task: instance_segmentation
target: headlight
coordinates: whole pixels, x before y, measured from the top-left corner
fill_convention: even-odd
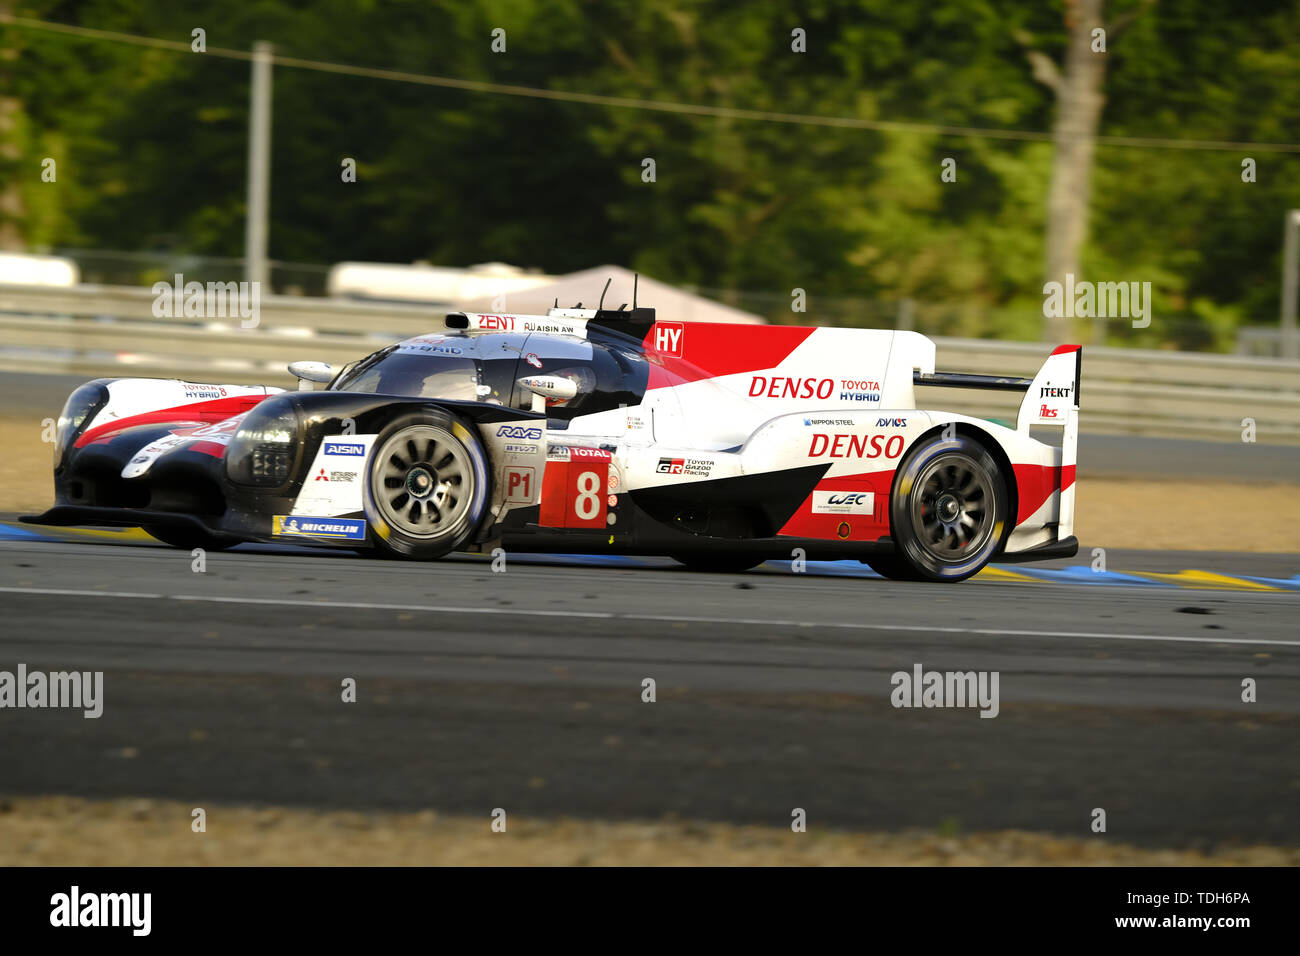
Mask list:
[[[58,419],[54,445],[54,468],[58,468],[62,462],[67,446],[73,442],[82,429],[108,401],[108,390],[100,380],[80,386],[69,396]]]
[[[231,442],[225,458],[227,474],[231,481],[240,484],[272,487],[284,484],[290,476],[296,450],[299,424],[295,408],[288,396],[279,396],[265,400],[247,414]]]

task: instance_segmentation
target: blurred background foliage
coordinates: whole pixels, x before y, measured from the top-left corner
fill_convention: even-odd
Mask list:
[[[707,293],[778,320],[891,325],[906,308],[925,332],[1033,339],[1042,321],[1044,230],[1054,144],[908,130],[878,131],[687,115],[461,91],[280,67],[274,73],[270,255],[280,262],[318,264],[357,260],[465,265],[494,260],[559,274],[610,261]],[[209,46],[248,50],[256,39],[271,40],[280,55],[569,91],[793,113],[1050,132],[1056,99],[1032,72],[1024,38],[1059,63],[1066,43],[1069,2],[808,0],[796,9],[783,0],[253,0],[219,4],[169,0],[0,0],[0,12],[187,42],[201,26]],[[30,250],[90,249],[238,258],[242,253],[249,70],[242,61],[61,35],[0,25],[0,93],[9,103],[0,181],[22,198],[9,222],[11,240]],[[1158,320],[1146,331],[1112,323],[1111,341],[1193,348],[1229,348],[1238,325],[1277,323],[1283,212],[1300,206],[1300,153],[1146,148],[1101,144],[1097,146],[1082,278],[1152,281]],[[1276,143],[1300,142],[1300,0],[1181,0],[1140,8],[1140,0],[1108,0],[1105,17],[1138,14],[1107,51],[1101,135]],[[39,180],[43,157],[57,160],[57,187]],[[790,293],[807,289],[809,314],[790,313]],[[1258,163],[1257,183],[1242,183],[1240,162],[1249,155]],[[341,182],[342,157],[357,159],[358,182]],[[957,162],[957,183],[939,180],[945,157]],[[807,31],[807,53],[790,51],[795,27]],[[491,31],[506,30],[507,52],[491,52]],[[656,160],[656,182],[642,182],[643,158]]]

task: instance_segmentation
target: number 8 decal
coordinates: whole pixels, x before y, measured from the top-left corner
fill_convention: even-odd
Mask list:
[[[580,520],[589,521],[596,518],[600,511],[600,504],[601,482],[598,473],[591,471],[581,472],[577,482],[577,495],[575,501],[575,513]]]

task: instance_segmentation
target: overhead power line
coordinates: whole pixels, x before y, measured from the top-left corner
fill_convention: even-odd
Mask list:
[[[432,75],[285,56],[277,53],[272,56],[276,66],[466,91],[601,106],[750,121],[983,139],[1052,142],[1055,134],[1046,131],[960,126],[908,121],[895,121],[759,110],[559,90]],[[1098,135],[1093,139],[1098,145],[1143,148],[1252,152],[1300,153],[1300,144],[1235,142],[1214,140]],[[79,37],[191,53],[191,43],[13,16],[0,16],[0,22],[30,29]],[[254,53],[230,48],[208,47],[202,55],[251,62]]]

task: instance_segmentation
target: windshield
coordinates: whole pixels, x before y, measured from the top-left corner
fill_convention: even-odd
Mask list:
[[[362,362],[355,369],[341,377],[334,389],[341,391],[474,401],[483,400],[492,389],[487,389],[481,394],[477,362],[472,359],[392,351],[373,362]]]

